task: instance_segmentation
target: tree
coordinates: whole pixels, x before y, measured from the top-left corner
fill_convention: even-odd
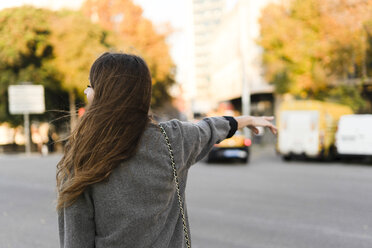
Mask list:
[[[83,90],[89,82],[89,69],[94,60],[103,52],[110,47],[110,33],[97,24],[93,24],[79,12],[73,11],[62,11],[56,12],[45,9],[36,8],[28,6],[17,8],[7,9],[0,12],[0,92],[7,97],[0,98],[0,121],[10,121],[16,124],[20,124],[21,118],[16,116],[11,116],[8,111],[7,88],[9,84],[17,84],[23,82],[31,82],[44,85],[45,89],[47,110],[64,110],[59,112],[49,112],[44,116],[51,118],[65,115],[63,111],[69,106],[72,127],[76,119],[76,110],[75,105],[77,100],[83,103]]]
[[[152,107],[158,107],[171,99],[167,91],[170,86],[174,83],[175,71],[175,67],[170,56],[168,47],[166,43],[166,38],[169,32],[161,33],[157,32],[151,22],[142,16],[142,9],[130,0],[86,0],[82,8],[83,13],[93,21],[99,23],[105,28],[118,34],[121,39],[117,44],[118,48],[122,50],[137,54],[143,57],[147,62],[151,72],[153,80],[153,90]]]
[[[51,29],[48,21],[53,12],[43,9],[39,9],[28,6],[25,7],[6,9],[0,12],[0,93],[2,97],[0,99],[0,121],[8,121],[15,125],[22,123],[22,117],[18,116],[10,115],[9,111],[7,90],[9,85],[25,82],[31,82],[34,84],[42,84],[45,88],[45,92],[47,111],[56,108],[61,109],[60,105],[63,103],[63,90],[61,89],[60,74],[51,64],[53,57],[53,46],[50,40]],[[39,118],[49,118],[55,114],[48,112]]]
[[[8,109],[7,89],[10,84],[18,84],[24,82],[31,82],[35,84],[41,84],[45,87],[47,114],[38,117],[46,119],[55,119],[61,116],[69,107],[72,127],[76,118],[76,103],[83,101],[83,90],[88,83],[89,69],[94,60],[103,52],[112,48],[119,50],[129,50],[143,56],[148,63],[152,73],[154,86],[153,91],[154,95],[153,102],[154,106],[159,106],[163,102],[169,99],[167,92],[168,87],[174,82],[174,67],[169,55],[168,48],[165,41],[166,35],[156,33],[151,23],[141,16],[142,10],[131,2],[122,0],[114,2],[120,7],[116,13],[112,8],[107,13],[116,18],[106,17],[101,20],[116,20],[107,26],[104,22],[93,23],[80,12],[72,11],[54,11],[26,6],[16,8],[6,9],[0,12],[0,92],[2,96],[0,100],[0,121],[9,121],[16,125],[21,123],[22,117],[10,115]],[[121,12],[126,14],[125,23],[119,18]],[[49,110],[64,110],[59,112],[53,112]],[[107,5],[109,1],[100,1]],[[120,28],[120,32],[115,28]],[[111,30],[107,30],[105,26]]]
[[[367,75],[368,52],[367,33],[365,26],[366,21],[371,18],[372,1],[356,0],[343,0],[339,1],[327,0],[295,0],[286,5],[271,4],[264,9],[260,20],[261,28],[261,36],[259,43],[264,49],[263,60],[266,71],[265,75],[268,81],[274,84],[278,93],[290,93],[296,96],[310,98],[340,99],[340,95],[350,93],[348,85],[351,79],[358,79],[363,80]],[[363,105],[359,98],[352,104],[355,110]],[[328,90],[340,85],[344,85],[342,90]],[[325,90],[329,94],[324,94]],[[344,96],[350,97],[350,94]]]
[[[51,35],[51,42],[53,46],[53,53],[54,57],[52,63],[54,67],[58,69],[62,76],[62,85],[69,95],[69,99],[71,122],[71,128],[76,124],[76,96],[81,99],[83,98],[83,90],[89,83],[89,70],[91,65],[96,58],[105,51],[111,47],[113,42],[109,41],[111,34],[105,30],[99,25],[93,23],[79,12],[73,11],[68,11],[64,10],[56,13],[51,19],[51,26],[53,31]]]

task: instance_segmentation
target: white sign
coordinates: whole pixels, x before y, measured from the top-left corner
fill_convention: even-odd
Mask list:
[[[11,114],[26,114],[24,113],[36,114],[45,113],[44,88],[42,85],[12,85],[8,87],[9,105],[9,110]]]

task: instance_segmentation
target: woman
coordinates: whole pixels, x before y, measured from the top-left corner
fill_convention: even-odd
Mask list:
[[[208,154],[213,145],[234,134],[237,128],[249,127],[256,131],[257,126],[269,127],[276,134],[276,128],[270,123],[271,117],[259,117],[243,116],[235,118],[231,117],[219,117],[207,118],[195,124],[176,120],[160,123],[160,126],[151,122],[149,115],[152,82],[149,70],[145,62],[137,56],[119,53],[104,53],[93,64],[90,71],[90,84],[85,91],[89,104],[88,108],[70,138],[63,157],[57,167],[58,210],[59,222],[60,246],[68,248],[77,247],[115,248],[131,247],[183,247],[190,242],[188,234],[183,233],[188,230],[186,207],[183,204],[188,168]],[[164,135],[168,136],[170,145],[173,150],[180,200],[178,196],[168,146]]]

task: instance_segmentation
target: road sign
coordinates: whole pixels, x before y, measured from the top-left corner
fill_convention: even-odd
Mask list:
[[[32,114],[39,114],[45,112],[44,89],[43,85],[12,85],[8,87],[9,105],[9,112],[12,114],[23,114],[27,113]]]

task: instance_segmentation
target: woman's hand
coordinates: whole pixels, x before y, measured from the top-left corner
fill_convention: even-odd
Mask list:
[[[260,131],[256,128],[259,127],[266,127],[270,129],[272,133],[276,135],[277,133],[277,128],[270,122],[275,119],[274,118],[273,116],[268,117],[264,116],[260,117],[250,116],[238,116],[240,117],[235,117],[235,118],[238,123],[238,129],[245,127],[247,127],[251,129],[255,134],[258,134],[259,132]]]

